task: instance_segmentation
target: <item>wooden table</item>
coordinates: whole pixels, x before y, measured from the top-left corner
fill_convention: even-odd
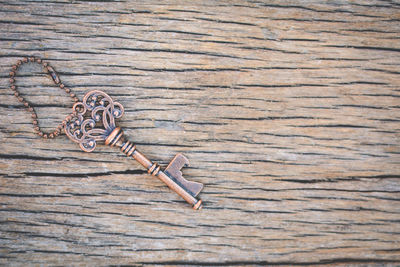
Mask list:
[[[124,1],[52,1],[37,3],[29,1],[3,1],[0,5],[0,86],[1,140],[0,151],[0,263],[4,265],[155,265],[247,265],[372,264],[400,265],[400,26],[400,4],[395,1],[273,1],[257,2],[235,1],[162,2]],[[194,211],[180,198],[158,180],[150,176],[136,163],[114,149],[101,145],[92,153],[85,153],[63,135],[53,140],[44,140],[34,135],[31,118],[9,89],[8,76],[10,66],[24,56],[39,56],[51,63],[59,73],[63,82],[81,97],[89,90],[103,90],[125,106],[125,116],[117,122],[142,152],[165,167],[177,152],[185,153],[192,165],[182,170],[185,178],[204,183],[202,211]],[[37,109],[41,126],[51,130],[70,112],[71,102],[37,64],[23,66],[16,84]]]

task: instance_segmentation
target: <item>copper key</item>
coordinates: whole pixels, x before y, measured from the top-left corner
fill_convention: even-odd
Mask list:
[[[157,163],[154,163],[136,149],[136,145],[126,139],[121,128],[115,126],[115,119],[123,116],[124,108],[120,103],[113,101],[111,97],[102,91],[95,90],[87,93],[84,97],[82,102],[76,103],[73,107],[74,114],[66,124],[64,128],[66,135],[73,141],[79,144],[82,150],[86,152],[91,152],[95,149],[97,141],[105,141],[105,145],[115,146],[119,147],[128,157],[132,157],[148,170],[149,173],[156,176],[197,210],[202,208],[202,201],[196,198],[203,188],[203,184],[186,180],[182,175],[181,168],[189,164],[188,158],[181,154],[177,154],[164,171],[161,168]]]

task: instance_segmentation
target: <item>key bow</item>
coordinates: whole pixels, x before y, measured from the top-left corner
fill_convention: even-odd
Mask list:
[[[76,115],[65,125],[65,133],[71,140],[78,143],[83,151],[90,152],[95,149],[97,141],[104,141],[116,127],[114,119],[122,117],[124,110],[123,106],[119,102],[115,102],[108,94],[98,90],[94,90],[87,93],[84,97],[82,102],[77,103],[72,107]],[[86,113],[90,113],[90,118],[85,118]]]

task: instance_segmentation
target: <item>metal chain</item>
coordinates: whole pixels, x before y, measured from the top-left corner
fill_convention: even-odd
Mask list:
[[[29,111],[31,113],[32,121],[33,126],[36,134],[46,139],[49,138],[54,138],[58,136],[61,132],[62,128],[66,125],[67,122],[71,120],[73,113],[65,118],[57,127],[54,131],[48,133],[44,133],[39,126],[37,113],[30,103],[23,97],[22,97],[15,84],[16,75],[19,68],[22,65],[29,62],[41,64],[44,68],[44,71],[49,74],[52,78],[55,84],[65,91],[72,99],[75,103],[80,101],[75,94],[71,92],[71,89],[67,88],[61,81],[57,73],[48,63],[44,62],[40,58],[36,57],[28,57],[18,60],[16,64],[12,66],[12,70],[9,74],[10,78],[10,88],[14,91],[14,95],[17,97],[18,101],[22,103],[28,112]]]

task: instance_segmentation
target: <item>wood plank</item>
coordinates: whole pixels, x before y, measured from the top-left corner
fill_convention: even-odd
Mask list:
[[[26,1],[0,1],[0,113],[4,115],[0,123],[0,263],[6,265],[213,265],[395,265],[400,263],[400,182],[400,102],[399,3],[391,1],[352,1],[348,2],[302,1],[202,1],[191,3],[180,1],[155,2],[127,1],[52,1],[37,3]],[[185,153],[192,165],[183,169],[184,177],[206,184],[201,196],[205,207],[199,212],[192,211],[185,202],[148,174],[136,163],[117,151],[101,145],[92,153],[84,153],[64,136],[51,140],[42,140],[34,135],[30,117],[11,93],[7,79],[10,66],[23,56],[39,56],[50,62],[60,74],[62,81],[81,97],[89,90],[99,89],[105,91],[126,107],[125,115],[118,123],[142,152],[165,167],[177,152]],[[36,65],[25,65],[17,79],[17,85],[38,110],[40,126],[51,130],[68,114],[72,103]]]

